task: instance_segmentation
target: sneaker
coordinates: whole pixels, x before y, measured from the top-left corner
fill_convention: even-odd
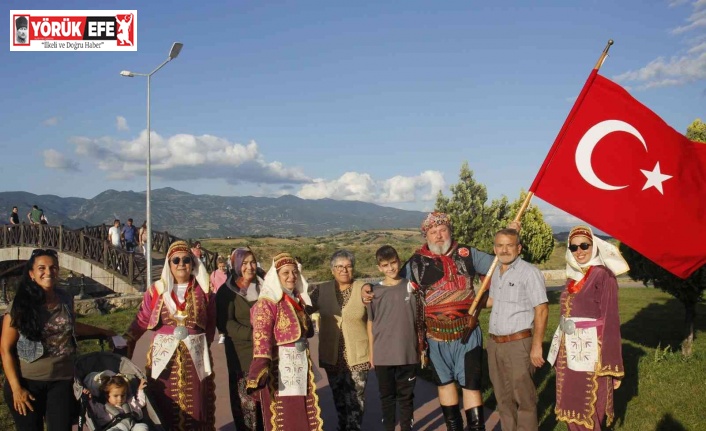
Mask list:
[[[218,341],[218,344],[224,344],[225,339],[225,335],[224,334],[220,334]]]

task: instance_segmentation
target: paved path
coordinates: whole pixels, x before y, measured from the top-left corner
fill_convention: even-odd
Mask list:
[[[436,386],[422,379],[418,379],[415,390],[415,430],[426,431],[446,430],[438,401]],[[230,410],[227,374],[224,349],[222,345],[214,343],[211,349],[214,361],[214,370],[216,377],[216,429],[220,431],[235,431]],[[320,371],[316,366],[314,371],[317,378],[316,382],[324,424],[324,431],[336,431],[337,419],[331,391],[327,380],[325,371]],[[362,430],[369,431],[380,429],[381,411],[377,382],[374,372],[370,372],[366,392],[366,408]],[[151,332],[146,332],[137,344],[133,361],[137,366],[144,368],[147,348],[151,339]],[[501,431],[496,414],[486,409],[486,431]],[[318,364],[318,336],[314,336],[310,344],[314,363]]]

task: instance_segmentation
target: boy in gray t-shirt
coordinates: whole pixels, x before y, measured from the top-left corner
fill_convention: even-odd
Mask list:
[[[382,406],[383,426],[386,431],[395,429],[396,403],[400,404],[400,425],[402,431],[412,430],[414,388],[416,381],[416,370],[419,360],[415,320],[416,316],[416,300],[411,282],[399,275],[401,264],[396,250],[390,246],[384,246],[376,251],[377,268],[384,274],[384,280],[373,287],[374,299],[367,305],[368,319],[367,328],[370,347],[370,361],[375,370],[378,381]]]

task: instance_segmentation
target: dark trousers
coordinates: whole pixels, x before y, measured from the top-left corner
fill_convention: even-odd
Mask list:
[[[399,404],[400,410],[400,426],[402,431],[406,431],[411,430],[412,426],[414,408],[413,404],[414,394],[414,388],[416,381],[416,364],[407,364],[409,365],[385,366],[375,366],[375,370],[378,381],[382,407],[383,427],[386,431],[391,431],[395,429],[396,411],[396,404]]]
[[[66,431],[70,430],[77,414],[77,403],[73,393],[73,380],[41,381],[22,379],[21,383],[24,388],[28,390],[35,399],[31,401],[34,412],[27,409],[27,413],[24,417],[18,413],[14,407],[12,391],[7,380],[3,386],[4,398],[15,424],[16,431],[44,431],[44,421],[46,420],[46,431]]]
[[[252,396],[246,394],[245,387],[247,370],[243,371],[232,339],[226,337],[223,345],[225,349],[228,372],[228,377],[230,401],[230,405],[236,431],[259,431],[264,429],[262,414],[259,404]]]

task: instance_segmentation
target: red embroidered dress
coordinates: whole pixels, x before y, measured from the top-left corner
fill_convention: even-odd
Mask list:
[[[248,375],[247,388],[259,390],[254,395],[260,397],[262,407],[265,430],[270,431],[292,430],[303,431],[321,431],[323,427],[313,371],[308,345],[306,349],[308,369],[307,374],[308,378],[306,396],[280,396],[278,387],[279,347],[293,347],[298,340],[313,337],[313,328],[310,318],[303,309],[301,299],[295,300],[285,294],[276,302],[262,295],[251,311],[251,319],[253,326],[253,358]],[[268,376],[266,385],[260,388],[258,385],[264,375]]]
[[[180,342],[164,370],[155,379],[152,375],[152,355],[155,344],[151,345],[147,355],[146,371],[149,378],[148,391],[153,397],[166,430],[215,430],[215,386],[213,373],[200,381],[192,356],[184,343]],[[146,330],[154,330],[154,338],[159,334],[172,334],[177,323],[164,303],[163,297],[157,293],[156,286],[152,285],[145,295],[140,308],[126,335],[133,340],[139,339]],[[211,293],[206,293],[192,278],[192,283],[188,289],[183,303],[176,302],[178,308],[182,307],[187,316],[184,322],[189,334],[206,334],[207,344],[211,344],[215,331],[215,301]]]
[[[556,404],[555,411],[558,420],[566,422],[571,430],[601,430],[602,420],[606,417],[608,426],[613,420],[613,378],[623,378],[624,374],[621,345],[620,324],[618,313],[618,288],[616,278],[610,270],[603,266],[592,266],[584,278],[574,284],[571,279],[560,297],[561,313],[565,318],[578,317],[597,319],[603,319],[604,324],[598,327],[598,362],[595,372],[577,372],[568,368],[565,346],[562,339],[556,361]],[[575,293],[568,292],[577,289]]]

